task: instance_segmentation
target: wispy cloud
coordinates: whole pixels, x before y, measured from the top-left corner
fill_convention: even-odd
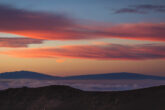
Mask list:
[[[105,60],[137,60],[156,59],[165,59],[165,45],[157,44],[136,45],[128,45],[110,44],[107,44],[103,45],[83,45],[65,46],[58,47],[40,48],[22,49],[12,50],[8,51],[0,52],[0,54],[4,54],[17,57],[30,58],[75,58],[86,59]]]
[[[146,14],[146,11],[137,9],[135,8],[123,8],[118,10],[117,11],[116,9],[115,14],[126,13],[133,13],[142,14]]]
[[[144,4],[142,5],[137,5],[131,6],[124,8],[119,9],[115,11],[116,14],[123,13],[135,13],[142,14],[146,14],[152,11],[158,12],[165,13],[165,5],[155,5],[151,4],[153,5],[149,4]]]
[[[43,43],[43,40],[38,39],[24,38],[5,38],[1,37],[0,40],[0,47],[8,47],[15,48],[24,47],[28,47],[29,44],[39,44]]]
[[[55,13],[54,14],[45,12],[36,12],[18,9],[12,7],[0,5],[0,15],[2,15],[0,18],[0,32],[4,32],[14,34],[21,35],[30,38],[38,39],[55,40],[74,40],[91,39],[112,38],[129,39],[140,40],[161,41],[165,41],[165,23],[141,23],[127,24],[111,25],[110,23],[106,23],[105,22],[106,26],[102,25],[99,25],[103,23],[99,23],[92,24],[88,23],[84,24],[79,20],[76,20],[67,16],[63,14]]]

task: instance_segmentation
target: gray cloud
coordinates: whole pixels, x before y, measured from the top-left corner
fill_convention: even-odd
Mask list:
[[[122,8],[115,11],[116,14],[123,13],[135,13],[142,14],[146,14],[152,11],[157,12],[165,13],[165,5],[154,5],[148,4],[144,4],[142,5],[135,5],[129,6],[126,8]]]

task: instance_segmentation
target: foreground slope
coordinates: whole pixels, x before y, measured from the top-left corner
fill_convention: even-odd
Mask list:
[[[87,92],[76,89],[66,86],[47,86],[49,87],[31,88],[25,88],[9,89],[2,91],[0,91],[0,110],[165,110],[165,86],[156,87],[143,89],[139,90],[130,91],[116,92]]]

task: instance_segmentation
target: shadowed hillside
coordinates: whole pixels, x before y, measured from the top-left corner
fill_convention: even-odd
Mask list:
[[[24,87],[24,88],[9,89],[2,91],[0,91],[0,110],[165,110],[165,86],[156,87],[143,89],[139,90],[130,91],[116,92],[87,92],[76,89],[66,86],[47,86],[49,87],[32,88],[28,88]]]

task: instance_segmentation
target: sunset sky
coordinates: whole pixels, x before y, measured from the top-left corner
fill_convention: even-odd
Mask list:
[[[0,0],[0,73],[4,72],[25,70],[39,72],[53,75],[64,76],[86,74],[122,72],[130,72],[154,75],[158,75],[165,76],[165,0]]]

